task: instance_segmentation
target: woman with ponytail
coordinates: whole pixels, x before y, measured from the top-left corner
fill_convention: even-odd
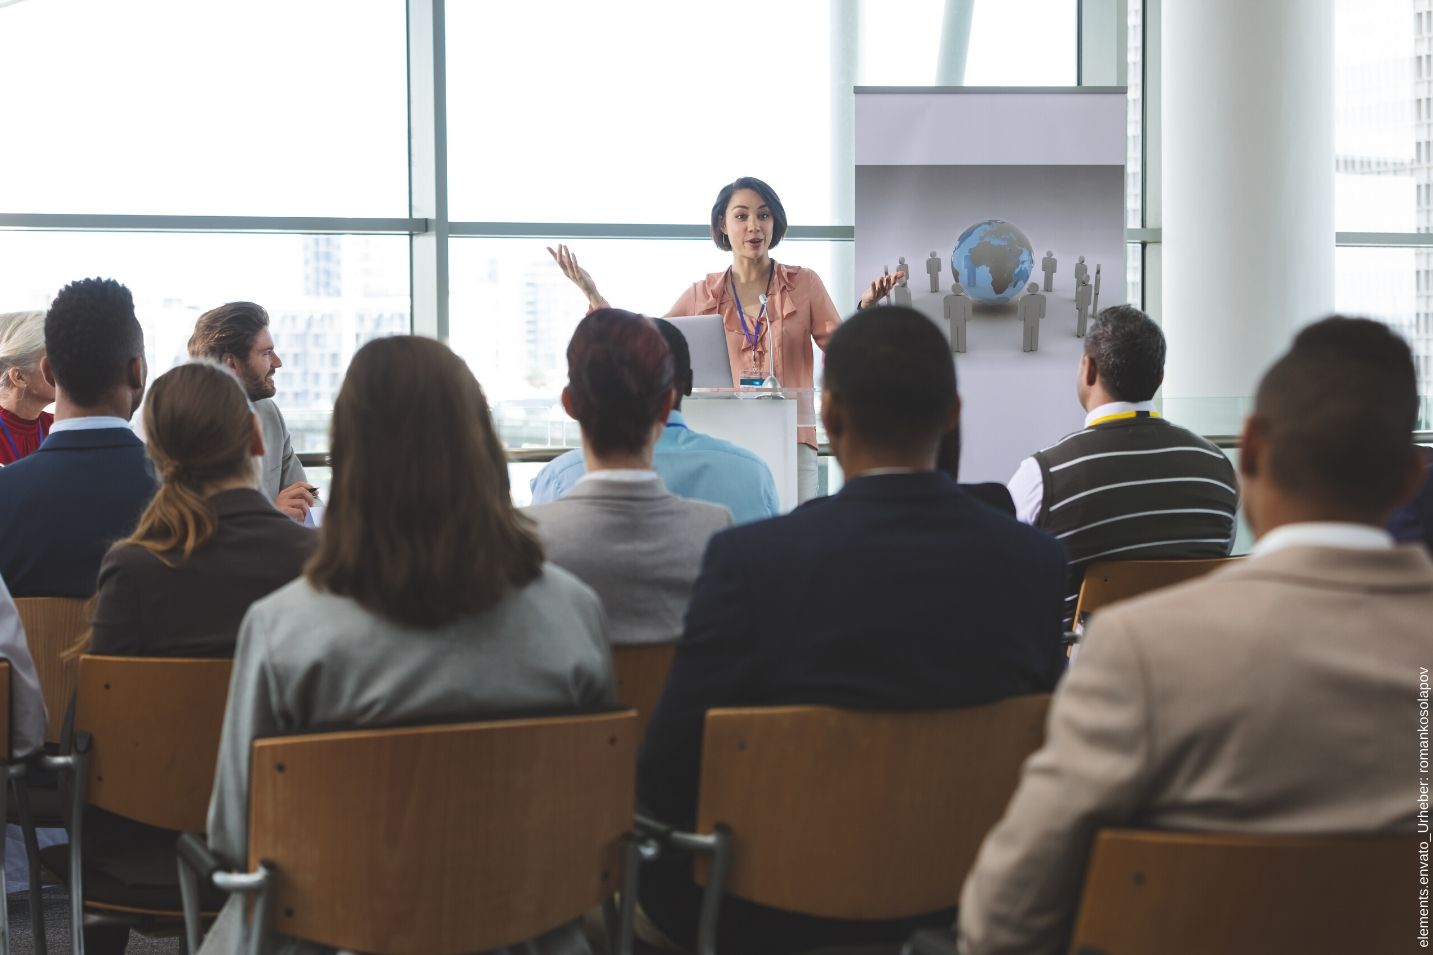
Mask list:
[[[149,389],[142,418],[149,451],[160,485],[132,535],[114,545],[101,565],[90,652],[111,655],[166,656],[232,656],[240,621],[252,603],[297,577],[318,543],[316,534],[286,518],[258,490],[254,459],[264,452],[259,424],[236,377],[217,363],[196,362],[182,365],[159,377]]]

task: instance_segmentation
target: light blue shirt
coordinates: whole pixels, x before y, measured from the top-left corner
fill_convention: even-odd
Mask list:
[[[49,430],[49,434],[60,433],[65,431],[94,430],[117,428],[132,429],[131,422],[116,416],[88,416],[62,419],[54,421]]]
[[[754,453],[722,439],[689,430],[680,411],[672,410],[664,431],[654,447],[653,467],[669,491],[677,496],[722,505],[731,511],[735,525],[778,515],[780,507],[774,479],[767,465]],[[531,482],[533,504],[547,503],[563,497],[585,474],[585,463],[581,449],[573,449],[552,460]]]

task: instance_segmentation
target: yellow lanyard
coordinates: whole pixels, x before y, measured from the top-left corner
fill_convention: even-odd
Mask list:
[[[1124,420],[1139,417],[1160,417],[1159,413],[1155,411],[1128,411],[1106,415],[1088,423],[1086,427],[1093,427],[1105,423],[1120,420]]]

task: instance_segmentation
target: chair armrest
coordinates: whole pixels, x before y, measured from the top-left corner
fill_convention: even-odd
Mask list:
[[[674,827],[662,822],[654,817],[639,812],[634,815],[634,829],[639,836],[661,840],[665,840],[667,836],[676,831]]]
[[[715,945],[720,906],[730,861],[731,831],[724,823],[718,823],[711,834],[685,832],[651,817],[638,813],[633,820],[638,844],[638,850],[645,861],[656,858],[666,849],[708,853],[713,858],[707,884],[703,890],[695,955],[715,955]]]
[[[185,833],[179,836],[176,846],[176,851],[181,861],[188,866],[200,883],[211,886],[213,873],[220,871],[226,871],[230,869],[208,846],[203,836],[192,833]]]
[[[250,933],[248,950],[253,955],[263,950],[270,900],[270,888],[272,881],[272,866],[262,861],[255,872],[235,872],[229,864],[210,849],[204,836],[184,832],[176,842],[177,864],[184,921],[184,934],[187,952],[198,952],[201,942],[201,911],[199,888],[200,882],[226,893],[254,895],[254,928]]]
[[[948,929],[923,929],[912,936],[902,949],[901,955],[960,955],[955,936]]]

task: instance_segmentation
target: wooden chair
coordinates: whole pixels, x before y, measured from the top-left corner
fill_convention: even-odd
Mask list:
[[[1418,924],[1414,899],[1418,867],[1417,839],[1412,835],[1378,837],[1218,835],[1104,829],[1094,843],[1071,948],[1072,955],[1263,955],[1274,951],[1318,955],[1412,950]]]
[[[151,826],[186,833],[205,829],[231,670],[231,660],[84,656],[78,662],[74,743],[72,755],[45,758],[42,763],[69,777],[69,844],[42,849],[41,859],[70,885],[71,923],[76,955],[83,955],[83,926],[86,909],[95,921],[146,928],[183,918],[176,873],[173,893],[148,887],[140,894],[109,878],[92,877],[82,863],[84,807],[88,805]]]
[[[198,920],[190,902],[200,878],[222,890],[255,895],[247,951],[263,952],[268,932],[374,955],[449,955],[503,948],[561,926],[610,899],[621,881],[623,910],[613,942],[618,953],[630,952],[637,844],[629,838],[635,803],[636,713],[631,712],[337,733],[257,740],[252,749],[250,796],[249,874],[232,874],[196,835],[180,840],[190,948],[198,946]]]
[[[618,703],[637,710],[639,721],[637,735],[639,745],[644,738],[647,725],[661,696],[675,653],[675,642],[649,644],[620,645],[612,647]]]
[[[1074,620],[1083,622],[1087,616],[1102,608],[1149,592],[1197,578],[1243,558],[1230,557],[1192,560],[1148,560],[1104,561],[1091,564],[1084,577],[1077,602]]]
[[[59,743],[63,724],[75,686],[75,660],[62,660],[62,653],[72,647],[89,628],[94,598],[52,597],[29,597],[14,600],[26,635],[26,640],[36,669],[48,715],[46,742]]]
[[[953,907],[984,836],[1001,816],[1016,785],[1022,763],[1042,742],[1049,695],[1030,695],[979,707],[911,712],[858,711],[806,706],[709,710],[706,717],[698,810],[698,834],[674,833],[648,824],[648,833],[677,848],[697,851],[696,881],[705,886],[696,950],[713,955],[722,894],[791,912],[834,919],[883,920],[913,917]]]

